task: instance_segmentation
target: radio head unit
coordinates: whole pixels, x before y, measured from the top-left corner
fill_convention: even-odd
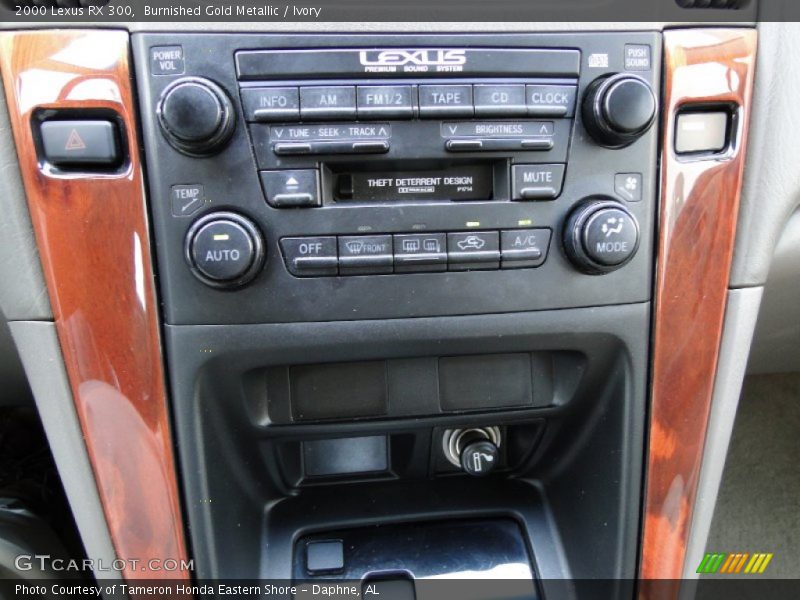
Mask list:
[[[167,321],[173,323],[304,321],[497,312],[645,301],[650,291],[656,153],[655,122],[659,37],[648,33],[472,36],[252,36],[135,34],[144,117],[151,188]],[[167,73],[154,60],[168,50],[182,61]]]

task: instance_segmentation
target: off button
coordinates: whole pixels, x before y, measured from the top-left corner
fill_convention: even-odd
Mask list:
[[[186,255],[195,275],[205,283],[214,287],[232,287],[241,285],[252,279],[260,268],[264,257],[263,242],[260,234],[252,222],[234,213],[214,213],[200,219],[190,228],[186,240]]]

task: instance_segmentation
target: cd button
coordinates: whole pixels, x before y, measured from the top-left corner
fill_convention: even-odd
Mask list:
[[[357,112],[359,118],[412,118],[414,110],[413,88],[409,85],[402,85],[390,86],[357,86]]]
[[[520,84],[518,85],[474,85],[474,107],[476,116],[518,116],[527,114],[525,86]]]
[[[470,116],[474,114],[472,90],[472,85],[419,85],[419,105],[421,117],[458,116]]]
[[[476,231],[471,232],[447,233],[447,239],[449,270],[495,269],[499,267],[500,253],[498,231]]]
[[[243,88],[241,92],[245,115],[247,121],[285,121],[298,120],[300,116],[298,88],[294,87],[272,88]]]
[[[342,236],[338,238],[339,260],[340,275],[352,274],[384,274],[392,272],[393,257],[392,252],[392,235],[379,235],[377,236]]]
[[[300,87],[300,115],[303,120],[308,120],[320,118],[336,119],[355,118],[356,114],[356,94],[354,86],[313,86],[313,87]]]

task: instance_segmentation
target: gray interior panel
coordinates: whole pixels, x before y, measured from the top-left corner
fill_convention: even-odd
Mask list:
[[[729,291],[717,372],[703,455],[702,465],[684,566],[683,577],[689,579],[697,577],[695,570],[704,555],[727,455],[749,352],[750,344],[762,295],[762,288],[749,288]]]
[[[771,264],[755,334],[748,369],[750,373],[768,373],[800,371],[800,304],[798,300],[800,296],[800,212],[796,212],[789,221],[777,245]]]
[[[116,557],[84,443],[83,436],[75,410],[55,328],[54,323],[26,321],[10,323],[11,331],[20,353],[21,359],[35,396],[36,402],[49,443],[87,555],[107,566],[112,564]],[[121,579],[121,573],[109,570],[95,573],[98,578],[109,579]]]
[[[797,143],[800,121],[796,100],[800,93],[800,63],[794,58],[800,55],[800,23],[760,23],[758,57],[747,159],[731,278],[731,287],[763,285],[767,278],[774,249],[789,218],[800,203],[800,147]]]
[[[19,166],[4,93],[0,89],[0,216],[0,287],[0,310],[8,320],[40,320],[52,318],[52,314],[31,223],[24,191],[20,175]]]

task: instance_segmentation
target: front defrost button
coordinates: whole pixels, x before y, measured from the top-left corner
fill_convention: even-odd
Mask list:
[[[345,275],[368,274],[386,274],[392,272],[393,257],[392,250],[392,235],[376,235],[374,236],[341,236],[338,240],[339,262],[340,274]]]

